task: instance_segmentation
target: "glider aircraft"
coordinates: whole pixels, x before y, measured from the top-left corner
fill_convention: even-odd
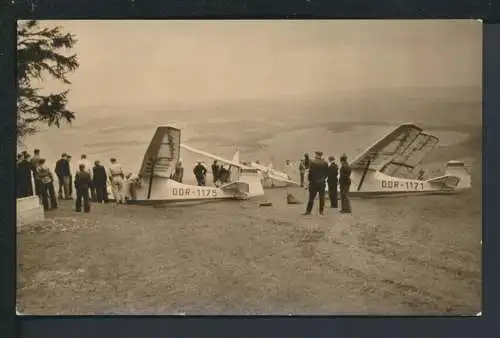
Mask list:
[[[259,173],[257,169],[229,160],[225,159],[182,145],[184,149],[215,159],[230,166],[234,169],[231,175],[232,182],[224,184],[219,187],[188,185],[176,181],[171,178],[179,158],[181,143],[181,130],[170,126],[159,126],[155,133],[144,156],[138,175],[140,181],[136,188],[136,198],[128,203],[139,204],[158,204],[172,202],[232,199],[246,199],[264,195]]]
[[[421,128],[410,122],[397,127],[355,158],[350,164],[352,172],[351,177],[350,196],[357,197],[405,196],[412,195],[441,194],[459,193],[471,188],[471,177],[463,161],[449,161],[446,165],[446,169],[444,175],[424,180],[422,177],[415,179],[403,178],[404,171],[411,173],[430,151],[434,149],[440,140],[436,137],[423,132]]]

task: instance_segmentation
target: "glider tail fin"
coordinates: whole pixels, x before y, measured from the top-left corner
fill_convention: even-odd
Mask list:
[[[471,176],[466,167],[464,162],[460,161],[449,161],[446,166],[445,176],[452,176],[460,178],[456,189],[466,189],[471,187]]]

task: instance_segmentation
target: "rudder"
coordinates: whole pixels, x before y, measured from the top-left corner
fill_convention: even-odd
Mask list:
[[[464,161],[449,161],[446,166],[445,176],[454,176],[460,178],[460,180],[456,188],[459,189],[466,189],[471,187],[471,176],[466,167]]]

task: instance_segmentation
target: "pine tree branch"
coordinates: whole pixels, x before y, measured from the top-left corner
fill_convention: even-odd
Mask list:
[[[32,86],[32,80],[44,81],[46,74],[66,84],[71,84],[67,76],[80,67],[76,55],[65,55],[66,50],[73,48],[77,40],[74,36],[68,33],[64,33],[60,27],[48,28],[41,28],[36,20],[32,20],[18,26],[17,62],[18,70],[18,100],[17,104],[18,114],[17,122],[18,138],[38,132],[37,124],[44,123],[50,126],[60,127],[62,122],[71,123],[76,117],[75,113],[67,109],[69,90],[48,95],[40,95],[39,89]]]

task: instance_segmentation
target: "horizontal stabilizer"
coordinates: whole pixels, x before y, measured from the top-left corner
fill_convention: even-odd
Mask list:
[[[246,198],[250,191],[250,187],[248,183],[242,182],[233,182],[222,186],[219,188],[222,190],[226,193],[231,194],[238,198]]]
[[[447,175],[443,176],[442,176],[430,179],[425,182],[432,184],[440,185],[444,188],[454,189],[457,188],[461,178],[457,176]]]
[[[280,175],[277,175],[272,172],[269,172],[264,175],[267,175],[267,178],[269,178],[273,180],[299,186],[300,184],[292,180],[284,178]]]
[[[281,182],[288,183],[294,185],[300,185],[300,184],[294,181],[289,179],[287,174],[282,172],[280,172],[271,168],[271,166],[264,166],[254,162],[251,163],[252,167],[256,168],[262,171],[263,175],[267,178]]]

